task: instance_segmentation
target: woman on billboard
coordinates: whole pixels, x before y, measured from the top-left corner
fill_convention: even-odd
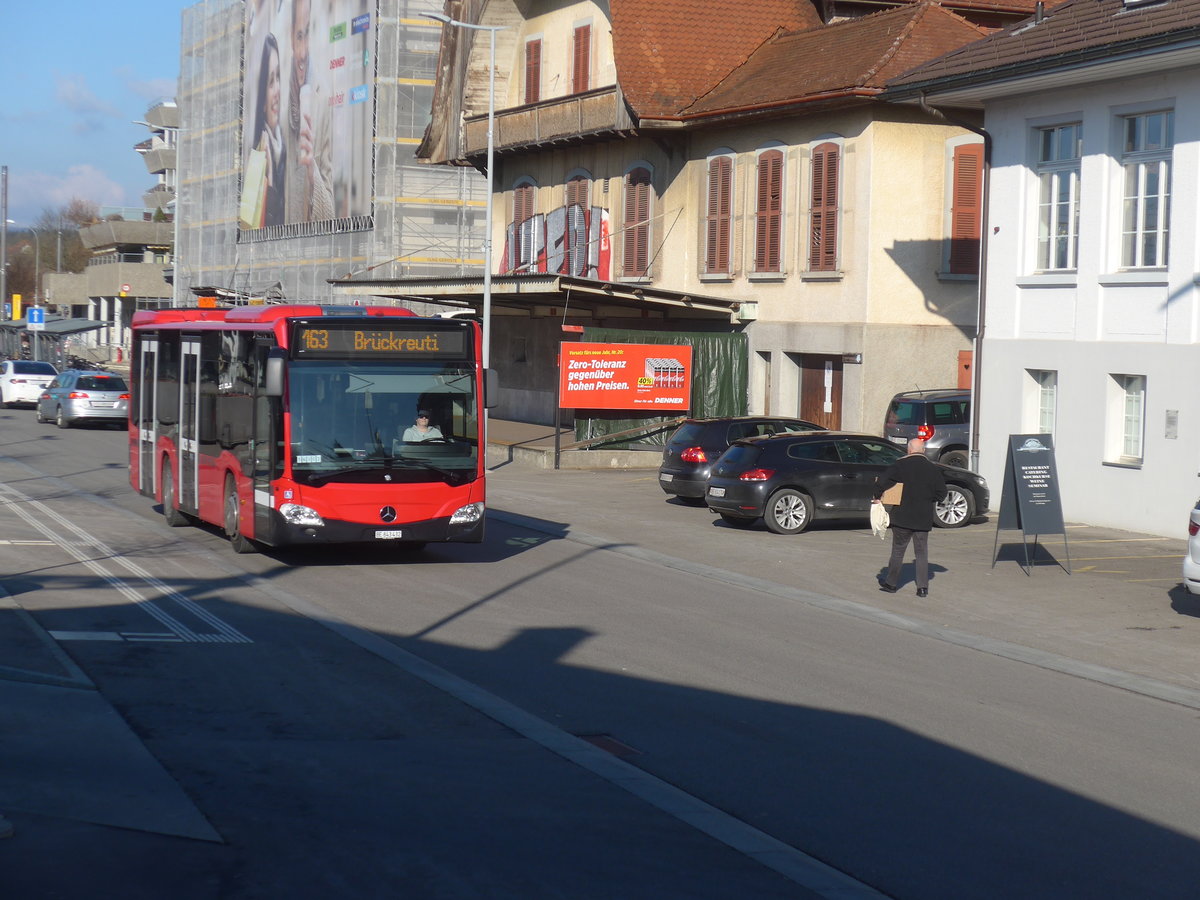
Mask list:
[[[282,224],[285,220],[285,190],[287,162],[280,117],[282,97],[280,55],[278,44],[273,34],[268,33],[265,37],[260,65],[252,151],[265,154],[265,189],[260,226]],[[248,163],[247,170],[251,171],[253,166]]]

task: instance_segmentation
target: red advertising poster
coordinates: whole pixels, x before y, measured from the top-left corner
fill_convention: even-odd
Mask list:
[[[630,410],[641,409],[673,409],[683,412],[689,408],[692,366],[692,348],[688,345],[565,343],[560,344],[560,404],[562,408]]]

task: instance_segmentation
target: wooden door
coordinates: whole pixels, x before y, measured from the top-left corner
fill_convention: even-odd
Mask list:
[[[800,417],[830,429],[841,429],[842,379],[842,362],[840,356],[816,354],[801,354]]]

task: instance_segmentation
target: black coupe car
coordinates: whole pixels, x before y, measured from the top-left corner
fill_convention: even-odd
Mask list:
[[[728,523],[745,527],[761,517],[769,530],[779,534],[796,534],[805,531],[815,519],[868,519],[876,477],[905,452],[877,435],[825,431],[736,440],[714,465],[705,494],[705,503]],[[985,479],[968,470],[937,464],[949,489],[946,498],[935,509],[935,523],[943,528],[961,527],[988,510],[989,492]]]

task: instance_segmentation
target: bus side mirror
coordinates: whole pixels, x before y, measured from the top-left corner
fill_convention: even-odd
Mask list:
[[[495,407],[499,401],[499,381],[497,369],[484,369],[484,407],[488,409]]]
[[[275,347],[269,350],[266,362],[266,369],[264,387],[265,395],[273,397],[282,397],[284,390],[284,377],[286,352],[283,348]]]

